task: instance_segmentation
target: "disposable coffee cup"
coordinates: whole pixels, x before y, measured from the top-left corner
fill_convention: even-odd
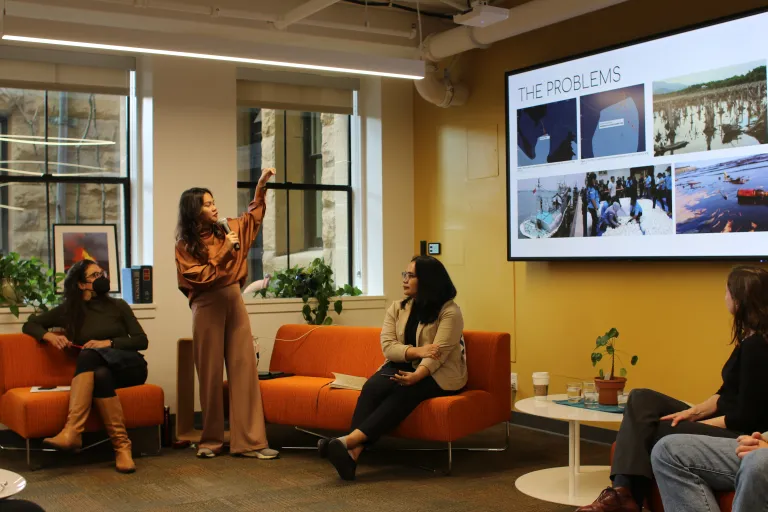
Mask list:
[[[543,401],[547,399],[549,382],[549,372],[534,372],[532,376],[533,378],[534,391],[534,395],[536,400]]]

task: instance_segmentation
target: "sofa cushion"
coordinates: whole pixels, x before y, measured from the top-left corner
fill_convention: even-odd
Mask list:
[[[0,399],[0,422],[24,438],[30,439],[54,436],[63,428],[68,414],[69,392],[54,392],[32,393],[29,388],[17,388],[8,390]],[[121,400],[127,428],[137,428],[161,425],[163,421],[164,399],[163,388],[154,385],[146,384],[138,386],[118,389],[117,394]],[[97,409],[93,408],[85,427],[88,432],[104,430]]]
[[[278,331],[272,353],[269,369],[273,371],[281,371],[303,376],[333,378],[333,372],[369,378],[384,362],[380,341],[381,328],[299,325],[282,325]]]
[[[318,377],[294,376],[260,381],[265,420],[271,423],[310,427],[318,427],[315,423],[318,409],[318,398],[322,389],[327,388],[332,381],[332,379]]]

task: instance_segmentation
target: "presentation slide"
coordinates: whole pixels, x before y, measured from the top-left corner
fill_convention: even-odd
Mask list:
[[[763,258],[768,256],[768,142],[766,66],[768,62],[768,11],[523,72],[507,72],[508,213],[508,260],[584,258]]]

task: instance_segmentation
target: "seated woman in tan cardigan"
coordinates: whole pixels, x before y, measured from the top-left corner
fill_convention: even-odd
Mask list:
[[[397,427],[422,401],[432,398],[456,394],[467,384],[467,370],[462,339],[463,321],[460,309],[453,301],[457,292],[443,264],[433,257],[419,256],[412,260],[403,276],[404,299],[393,303],[387,312],[381,334],[382,351],[387,361],[364,385],[353,416],[350,434],[336,439],[318,441],[318,449],[322,458],[327,456],[343,480],[354,480],[358,458],[364,449]]]

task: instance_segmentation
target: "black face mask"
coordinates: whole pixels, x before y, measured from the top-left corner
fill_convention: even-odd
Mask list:
[[[93,291],[99,296],[103,296],[107,294],[110,290],[110,282],[108,277],[102,276],[93,281]]]

